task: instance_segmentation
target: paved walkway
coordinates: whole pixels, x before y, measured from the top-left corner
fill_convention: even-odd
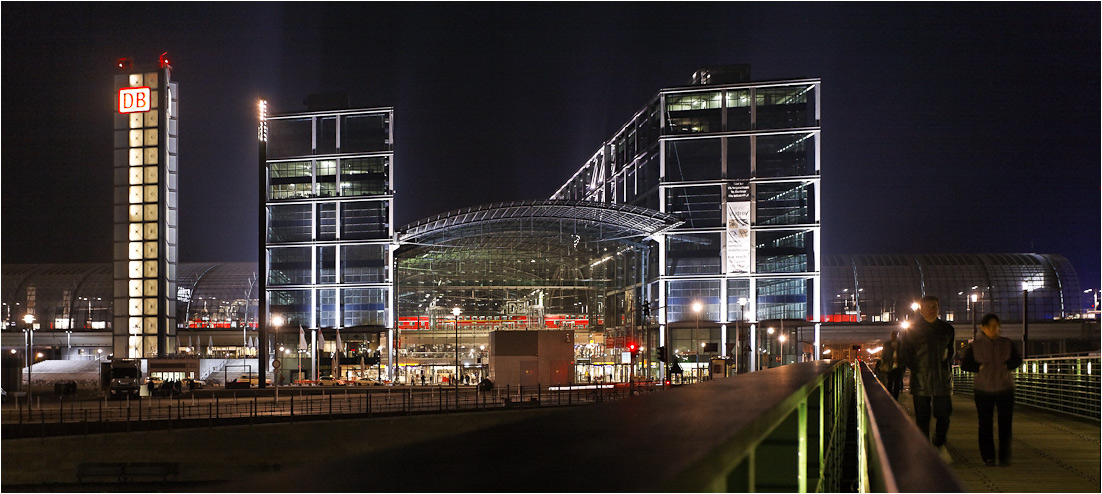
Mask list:
[[[1018,405],[1014,412],[1013,463],[1010,467],[988,467],[983,464],[979,452],[977,434],[978,422],[974,403],[970,395],[954,395],[953,400],[953,414],[951,419],[948,446],[954,460],[951,466],[964,487],[971,492],[1044,492],[1048,493],[1069,492],[1101,492],[1102,448],[1100,423],[1073,418],[1063,415]],[[900,402],[913,417],[913,403],[910,395],[905,393],[900,396]]]

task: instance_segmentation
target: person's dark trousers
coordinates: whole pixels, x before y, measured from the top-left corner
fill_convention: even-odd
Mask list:
[[[993,461],[995,457],[995,447],[993,435],[993,413],[998,410],[999,462],[1005,465],[1010,463],[1011,455],[1012,429],[1012,422],[1014,403],[1014,393],[1012,389],[1004,392],[991,393],[979,391],[974,391],[974,400],[976,405],[979,425],[978,437],[981,456],[984,461]]]
[[[931,419],[931,412],[934,419],[936,419],[935,432],[932,442],[935,448],[946,444],[952,410],[951,396],[913,396],[914,402],[916,424],[926,437],[929,437],[929,426]]]
[[[897,400],[903,387],[903,371],[898,369],[890,372],[888,375],[888,382],[886,387],[891,395]]]

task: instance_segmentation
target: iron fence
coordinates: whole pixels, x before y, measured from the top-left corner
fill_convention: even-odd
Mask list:
[[[1047,410],[1059,412],[1094,420],[1102,420],[1100,412],[1100,364],[1102,358],[1096,357],[1071,357],[1026,359],[1020,367],[1012,372],[1015,382],[1015,403]],[[974,374],[954,366],[954,392],[971,395],[973,391]]]

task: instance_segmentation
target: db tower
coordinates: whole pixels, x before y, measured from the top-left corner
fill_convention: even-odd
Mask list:
[[[113,295],[114,299],[113,352],[115,358],[139,358],[162,357],[176,350],[175,308],[178,213],[178,99],[177,83],[171,80],[172,69],[166,54],[162,54],[156,64],[136,64],[129,58],[118,58],[114,78],[114,191],[113,200],[114,234]]]

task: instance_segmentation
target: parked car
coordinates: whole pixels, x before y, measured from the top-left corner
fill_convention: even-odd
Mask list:
[[[354,385],[359,386],[382,386],[383,384],[382,382],[364,377],[360,377],[354,381]]]
[[[343,385],[343,382],[337,379],[332,376],[321,376],[317,382],[318,385],[323,386],[338,386]]]

